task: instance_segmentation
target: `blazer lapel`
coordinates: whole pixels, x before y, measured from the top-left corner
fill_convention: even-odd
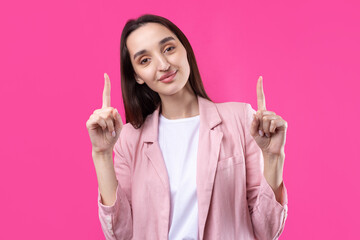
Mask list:
[[[212,193],[219,154],[221,141],[223,137],[223,133],[215,127],[221,123],[221,119],[214,103],[198,96],[200,116],[199,142],[198,146],[197,165],[197,192],[198,204],[199,226],[199,236],[201,240],[203,236],[207,217],[211,200]]]
[[[169,180],[166,167],[158,141],[158,131],[159,111],[160,107],[159,107],[150,115],[149,115],[144,123],[143,130],[143,137],[145,145],[145,153],[151,162],[160,178],[166,191],[170,194]]]

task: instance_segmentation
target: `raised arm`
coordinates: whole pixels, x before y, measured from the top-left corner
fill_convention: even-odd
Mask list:
[[[107,239],[130,239],[132,234],[132,230],[131,209],[125,193],[120,185],[128,186],[128,181],[119,181],[120,176],[130,177],[129,169],[126,161],[122,154],[119,137],[123,126],[120,114],[110,104],[110,80],[106,73],[104,75],[105,83],[103,93],[103,101],[102,108],[95,110],[86,123],[92,145],[92,155],[98,181],[98,197],[99,217],[104,234]],[[113,161],[113,153],[115,145],[115,168]]]
[[[262,77],[260,77],[257,86],[258,112],[257,112],[247,103],[244,113],[246,117],[246,164],[247,186],[247,198],[255,236],[259,239],[277,239],[283,231],[285,222],[287,215],[287,191],[283,182],[282,175],[284,160],[284,147],[287,123],[273,112],[266,110],[264,93],[262,83]]]

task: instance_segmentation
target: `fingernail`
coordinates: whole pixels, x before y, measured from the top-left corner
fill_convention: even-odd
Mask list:
[[[112,133],[113,138],[114,137],[116,137],[116,134],[114,130]]]
[[[259,134],[261,137],[264,136],[264,132],[261,130],[259,130]]]
[[[267,132],[266,135],[269,139],[270,135],[269,132],[268,134]]]
[[[106,73],[104,73],[104,79],[106,79]]]

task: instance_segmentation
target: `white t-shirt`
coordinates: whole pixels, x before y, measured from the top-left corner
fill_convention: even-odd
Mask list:
[[[196,178],[197,154],[199,135],[200,116],[171,120],[166,118],[160,114],[159,121],[159,143],[166,166],[169,178],[171,197],[170,226],[169,235],[169,240],[194,240],[198,239],[198,207],[196,191]]]

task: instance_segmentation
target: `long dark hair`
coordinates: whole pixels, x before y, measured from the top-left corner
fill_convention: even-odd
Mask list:
[[[128,20],[124,27],[121,35],[120,50],[120,61],[121,83],[122,93],[127,123],[131,123],[136,128],[140,128],[148,115],[154,112],[161,102],[161,100],[157,92],[153,91],[145,84],[138,84],[135,79],[134,73],[135,73],[130,59],[130,55],[126,45],[126,41],[129,34],[138,28],[149,22],[162,24],[175,34],[186,50],[187,54],[187,58],[190,66],[190,74],[188,80],[192,89],[196,95],[210,100],[205,91],[197,65],[194,53],[188,40],[184,34],[177,26],[167,19],[160,16],[149,14],[144,14],[138,18]]]

